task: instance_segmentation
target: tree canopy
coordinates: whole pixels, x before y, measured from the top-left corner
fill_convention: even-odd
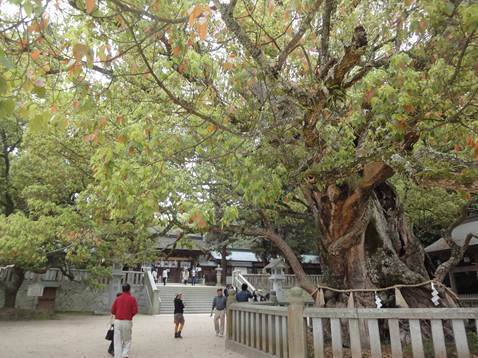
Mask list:
[[[285,227],[298,227],[320,252],[325,272],[333,285],[358,287],[417,282],[426,278],[421,255],[390,180],[401,179],[401,187],[437,188],[466,197],[478,192],[477,47],[478,5],[472,1],[290,0],[239,1],[93,0],[50,1],[10,0],[1,18],[0,59],[4,71],[0,79],[1,106],[9,118],[20,116],[32,133],[51,136],[61,141],[81,136],[83,149],[91,153],[92,180],[77,201],[105,236],[112,230],[119,252],[141,252],[149,247],[147,238],[140,234],[150,224],[174,225],[193,230],[223,231],[263,237],[273,242],[288,259],[295,272],[300,275],[300,265],[285,238]],[[401,268],[402,277],[382,268],[385,264]]]

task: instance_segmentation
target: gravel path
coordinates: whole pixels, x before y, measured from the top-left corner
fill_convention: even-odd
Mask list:
[[[105,316],[71,315],[61,315],[59,320],[0,322],[0,358],[106,358],[111,356],[106,352],[109,342],[104,339],[108,325],[109,318]],[[173,315],[150,316],[140,315],[134,318],[132,348],[130,358],[166,358],[180,357],[203,358],[243,358],[243,356],[235,353],[225,351],[224,344],[224,338],[215,337],[212,318],[205,314],[185,315],[186,323],[183,333],[184,338],[180,340],[174,338],[173,323]]]

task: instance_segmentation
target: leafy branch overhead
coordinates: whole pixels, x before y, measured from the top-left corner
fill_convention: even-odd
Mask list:
[[[301,268],[288,243],[299,227],[323,257],[325,272],[334,286],[390,285],[396,283],[414,283],[427,278],[423,255],[399,201],[406,188],[443,190],[457,202],[478,192],[478,126],[477,5],[472,1],[393,0],[389,1],[287,0],[254,1],[78,0],[52,3],[26,0],[7,2],[16,10],[2,14],[0,25],[0,67],[0,106],[12,129],[19,123],[33,135],[79,139],[88,154],[68,159],[68,163],[87,162],[87,178],[78,205],[92,217],[101,239],[114,241],[123,256],[138,259],[150,246],[148,239],[137,234],[150,225],[208,232],[216,230],[262,237],[278,246],[298,273]],[[383,265],[400,268],[403,274],[398,277]]]

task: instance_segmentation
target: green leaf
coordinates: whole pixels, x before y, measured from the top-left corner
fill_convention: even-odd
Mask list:
[[[10,58],[4,55],[0,55],[0,64],[7,69],[11,69],[14,68],[14,65]]]
[[[14,111],[15,107],[15,101],[13,100],[4,100],[0,101],[0,115],[4,116],[8,116],[9,115]]]
[[[9,87],[7,80],[4,77],[0,75],[0,94],[4,94],[8,91]]]
[[[45,130],[45,129],[48,125],[49,118],[49,114],[47,112],[43,112],[45,113],[38,114],[30,121],[29,126],[32,131],[37,133]]]

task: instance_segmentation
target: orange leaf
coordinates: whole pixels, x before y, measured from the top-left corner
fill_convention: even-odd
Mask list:
[[[56,105],[52,105],[50,109],[52,113],[56,113],[57,112],[57,108]]]
[[[155,12],[159,12],[161,7],[160,2],[160,0],[155,0],[151,6],[152,8]]]
[[[35,21],[31,23],[32,24],[27,27],[27,32],[30,33],[36,32],[40,32],[40,27],[38,23],[38,22]]]
[[[190,10],[191,12],[189,16],[189,21],[188,19],[189,26],[192,26],[196,19],[196,18],[200,16],[202,12],[202,10],[201,6],[197,5],[196,5],[191,9]]]
[[[197,24],[197,29],[201,40],[205,40],[207,36],[208,30],[208,25],[207,21],[205,17],[201,17]]]
[[[116,138],[118,142],[123,143],[123,144],[126,143],[127,139],[128,138],[124,135],[122,134],[120,135]]]
[[[416,107],[412,104],[406,104],[405,106],[404,104],[404,109],[409,113],[414,113],[416,109]]]
[[[203,229],[203,228],[207,227],[207,223],[204,217],[201,212],[198,211],[191,215],[189,223],[190,221],[191,225],[192,223],[196,224],[199,229]]]
[[[426,28],[427,24],[425,20],[426,19],[423,19],[419,22],[418,27],[418,28],[420,32],[424,32]]]
[[[116,121],[117,123],[121,125],[124,124],[124,117],[120,115],[121,116],[117,116]]]
[[[215,125],[211,123],[211,124],[208,125],[207,130],[210,133],[215,132],[217,128],[216,125]]]
[[[186,70],[186,66],[184,62],[182,63],[178,66],[178,72],[180,73],[184,73]]]
[[[77,61],[79,61],[85,56],[86,56],[89,50],[88,46],[78,43],[73,46],[73,55]]]
[[[178,46],[177,46],[172,49],[172,53],[174,56],[178,56],[176,55],[180,54],[181,50],[182,49]]]
[[[475,146],[474,145],[474,140],[472,136],[470,135],[468,136],[467,136],[466,140],[466,144],[471,147]]]
[[[41,53],[40,50],[36,49],[32,51],[31,56],[34,61],[36,61],[39,57]]]
[[[91,14],[94,10],[96,7],[96,0],[86,0],[86,10],[88,14]]]
[[[268,5],[268,11],[270,16],[271,16],[274,10],[274,0],[269,0]]]
[[[98,127],[99,126],[100,128],[104,128],[107,125],[108,121],[106,117],[101,117],[99,121]]]
[[[75,109],[79,109],[80,107],[80,102],[78,100],[74,100],[76,101],[73,101],[73,106]]]
[[[229,70],[234,68],[234,64],[230,62],[225,62],[227,63],[224,63],[223,67],[225,70]]]

